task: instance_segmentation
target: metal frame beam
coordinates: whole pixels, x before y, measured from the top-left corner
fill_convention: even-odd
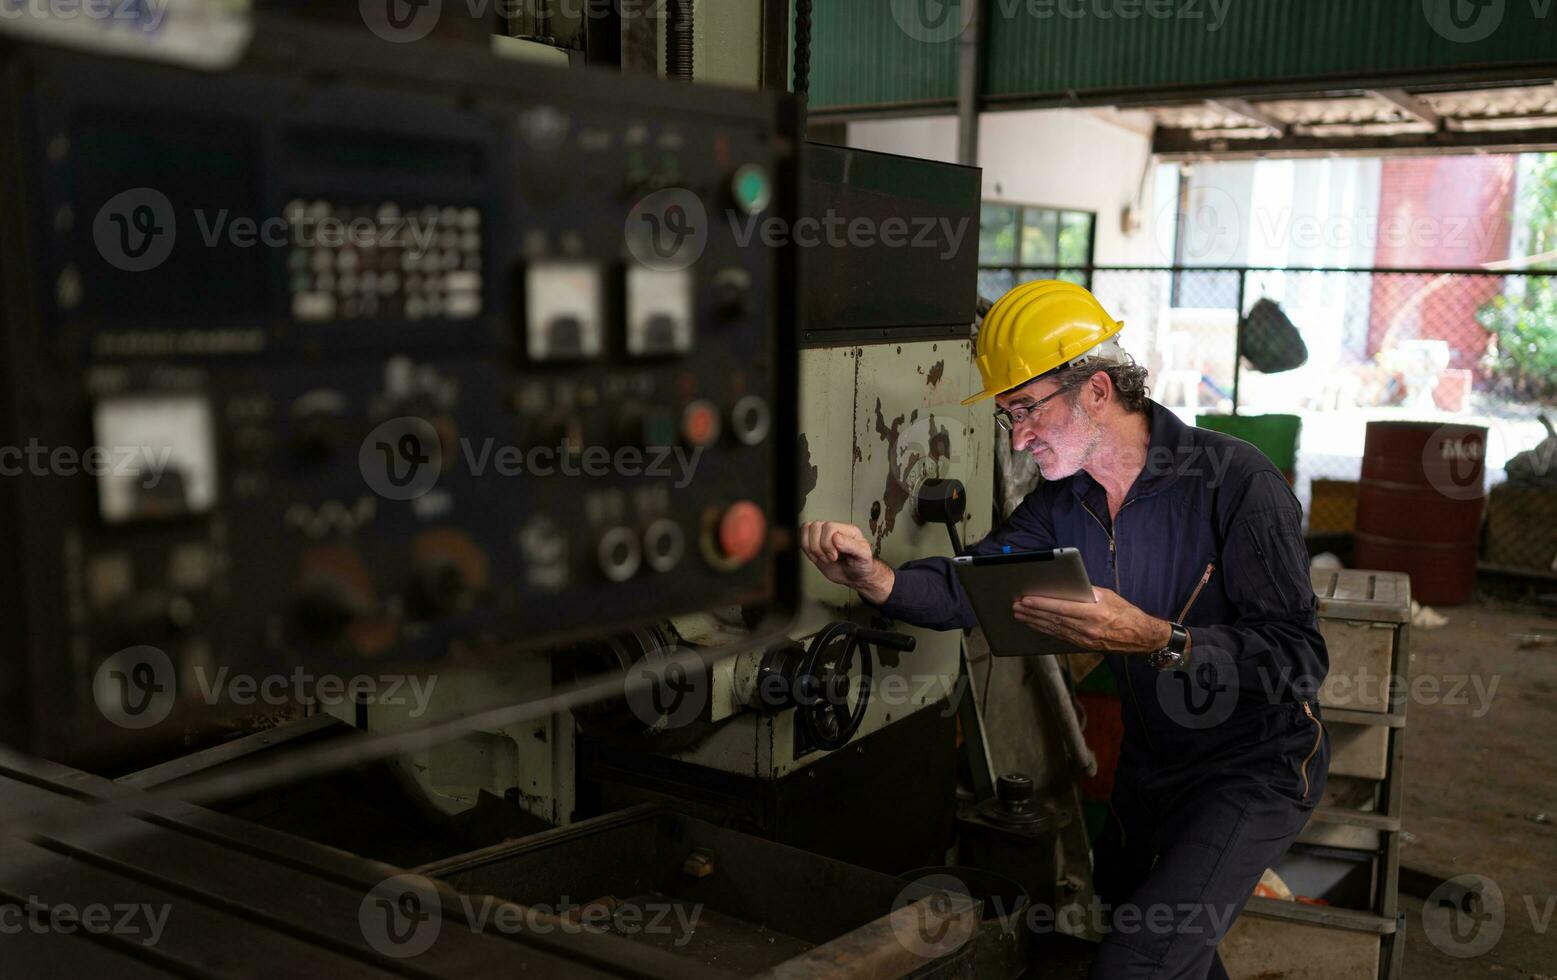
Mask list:
[[[1446,121],[1423,100],[1399,88],[1389,89],[1370,90],[1369,95],[1394,107],[1411,118],[1436,130],[1447,128]]]
[[[355,732],[352,727],[330,715],[321,713],[190,753],[152,767],[120,777],[115,782],[137,789],[147,790],[179,781],[256,754],[318,737],[327,737]]]
[[[1557,150],[1557,126],[1522,130],[1478,131],[1447,129],[1432,132],[1341,137],[1323,137],[1299,134],[1267,139],[1198,139],[1187,129],[1157,129],[1153,139],[1153,152],[1165,161],[1183,161],[1211,159],[1345,155],[1430,155],[1484,153],[1513,153]]]
[[[1064,91],[1011,94],[982,93],[981,106],[983,112],[1060,108],[1112,107],[1134,109],[1201,104],[1213,100],[1245,99],[1263,101],[1322,98],[1328,96],[1355,97],[1390,89],[1412,90],[1418,94],[1427,91],[1465,91],[1478,89],[1551,84],[1557,77],[1556,61],[1518,65],[1384,73],[1369,75],[1271,81],[1242,81],[1193,86],[1165,86],[1152,88],[1100,89],[1087,92]],[[841,121],[955,114],[958,99],[949,97],[900,103],[847,105],[812,108],[812,115],[820,121]]]
[[[1251,104],[1247,100],[1236,98],[1206,100],[1208,105],[1225,113],[1240,116],[1275,132],[1282,137],[1288,136],[1293,130],[1292,125]]]

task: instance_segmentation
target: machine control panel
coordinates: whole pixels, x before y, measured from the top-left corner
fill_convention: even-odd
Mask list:
[[[40,448],[44,464],[0,481],[0,522],[13,544],[0,577],[5,622],[22,625],[0,684],[1,740],[64,758],[122,736],[93,705],[99,669],[120,651],[145,644],[165,653],[182,686],[200,669],[264,674],[301,664],[345,673],[367,665],[429,665],[572,641],[719,604],[792,608],[799,578],[783,534],[796,523],[794,259],[785,251],[740,242],[725,217],[733,208],[787,217],[795,206],[794,122],[785,99],[475,58],[418,71],[402,52],[353,38],[311,47],[268,43],[262,29],[242,66],[219,74],[19,46],[5,49],[4,144],[3,445]],[[675,207],[707,212],[695,255],[671,268],[639,258],[634,225],[668,192]]]

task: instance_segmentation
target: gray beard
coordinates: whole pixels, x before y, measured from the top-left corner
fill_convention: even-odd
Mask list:
[[[1067,478],[1084,469],[1102,442],[1103,428],[1101,424],[1092,423],[1090,436],[1075,467],[1067,472],[1051,474],[1035,457],[1033,461],[1037,464],[1041,475],[1047,482]],[[1073,422],[1079,421],[1085,418],[1085,410],[1078,404],[1074,406]]]

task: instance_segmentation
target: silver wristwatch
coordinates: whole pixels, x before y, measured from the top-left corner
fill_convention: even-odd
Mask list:
[[[1170,623],[1170,638],[1167,646],[1150,654],[1147,659],[1150,665],[1159,670],[1170,670],[1181,666],[1185,660],[1189,646],[1189,635],[1187,629],[1178,623]]]

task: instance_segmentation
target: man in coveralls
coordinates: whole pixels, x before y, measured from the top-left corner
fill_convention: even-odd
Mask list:
[[[1100,601],[1087,603],[1028,596],[1013,606],[1016,617],[1034,629],[1104,653],[1123,698],[1124,735],[1107,826],[1094,847],[1095,886],[1112,922],[1092,974],[1099,980],[1227,977],[1215,948],[1262,876],[1295,839],[1324,790],[1330,749],[1315,695],[1328,668],[1328,654],[1318,626],[1298,503],[1281,473],[1254,446],[1188,425],[1146,396],[1146,372],[1123,353],[1115,338],[1122,328],[1088,291],[1069,283],[1042,280],[1013,289],[988,313],[976,343],[984,389],[963,404],[995,398],[997,421],[1017,451],[1031,452],[1045,480],[971,554],[1078,547]],[[974,627],[977,621],[948,559],[931,557],[892,568],[876,558],[858,527],[813,521],[802,528],[802,549],[828,579],[851,588],[889,617],[936,630]]]

